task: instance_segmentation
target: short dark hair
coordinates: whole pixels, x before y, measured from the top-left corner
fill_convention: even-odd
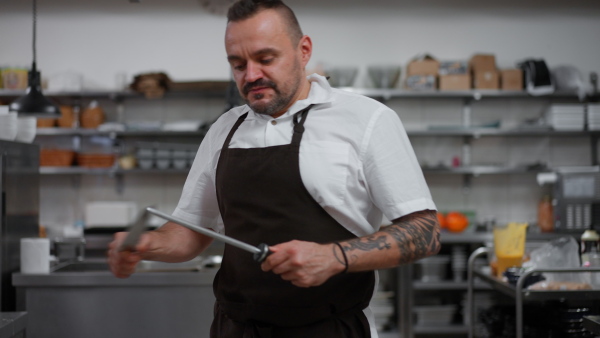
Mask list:
[[[292,9],[285,4],[280,0],[239,0],[230,7],[227,14],[228,23],[242,21],[255,15],[259,12],[266,9],[274,9],[281,15],[287,24],[288,31],[292,42],[297,43],[302,38],[303,34],[298,21]]]

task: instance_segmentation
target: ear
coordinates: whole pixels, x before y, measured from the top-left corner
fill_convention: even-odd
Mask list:
[[[312,41],[310,37],[306,35],[304,35],[299,42],[298,47],[299,49],[299,53],[301,54],[301,60],[303,67],[303,68],[307,65],[310,60],[312,53]]]

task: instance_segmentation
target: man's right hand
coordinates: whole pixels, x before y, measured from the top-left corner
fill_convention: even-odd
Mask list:
[[[139,243],[136,245],[135,250],[126,250],[120,251],[121,244],[124,240],[127,234],[126,232],[119,232],[114,235],[114,240],[109,245],[108,254],[108,261],[111,272],[118,278],[126,278],[134,273],[137,265],[142,259],[143,253],[149,249],[150,236],[147,232],[141,235]]]

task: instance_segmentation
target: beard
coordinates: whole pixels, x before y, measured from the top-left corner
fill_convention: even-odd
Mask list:
[[[297,92],[302,80],[302,75],[296,76],[295,73],[291,75],[292,82],[283,89],[280,89],[278,85],[272,81],[265,79],[258,79],[257,81],[245,84],[242,90],[243,95],[242,96],[244,100],[252,110],[256,113],[264,115],[272,115],[280,112],[288,106]],[[251,102],[248,98],[248,94],[254,87],[264,87],[271,88],[274,92],[273,98],[267,102],[261,102],[257,101]],[[263,100],[264,94],[252,94],[255,100]]]

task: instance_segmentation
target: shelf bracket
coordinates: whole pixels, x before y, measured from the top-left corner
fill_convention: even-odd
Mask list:
[[[471,174],[465,174],[463,177],[463,184],[461,190],[461,192],[465,195],[469,194],[471,190],[472,185],[472,181],[473,175]]]
[[[464,99],[463,103],[462,116],[462,126],[466,128],[471,127],[472,123],[472,99],[468,98]]]
[[[591,137],[591,165],[594,166],[599,165],[598,156],[598,142],[600,139],[600,133],[593,133]]]

